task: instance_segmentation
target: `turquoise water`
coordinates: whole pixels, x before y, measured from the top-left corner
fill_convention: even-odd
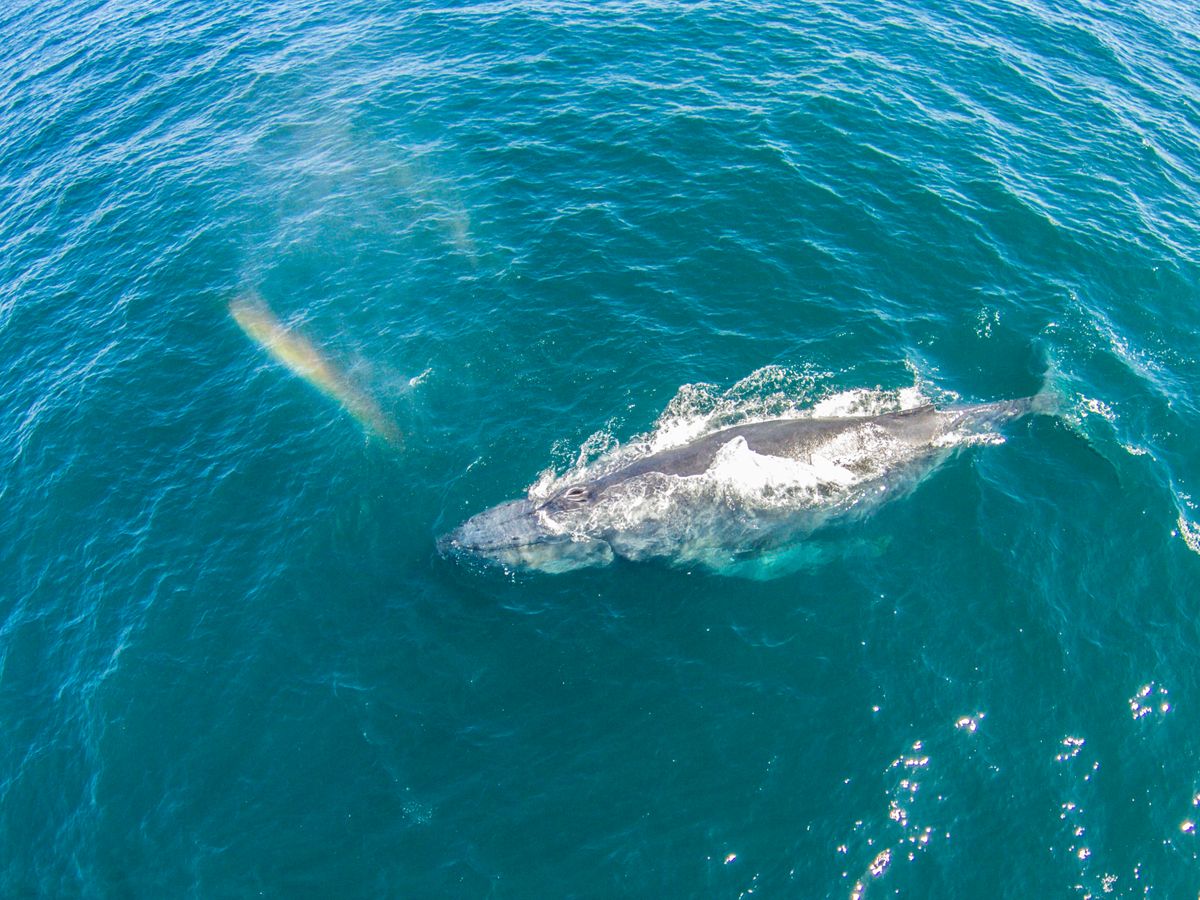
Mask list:
[[[447,7],[343,3],[16,3],[0,9],[0,305],[5,586],[0,599],[0,895],[16,897],[1195,897],[1200,891],[1200,380],[1200,14],[1177,2],[488,3]],[[838,533],[847,548],[775,580],[753,581],[648,562],[525,579],[466,570],[436,556],[435,536],[595,448],[648,433],[677,398],[806,405],[854,388],[983,402],[1033,393],[1049,367],[1063,396],[1063,415],[1014,423],[1004,445],[967,448],[912,492]],[[254,294],[397,424],[404,441],[392,446],[246,339],[228,307]]]

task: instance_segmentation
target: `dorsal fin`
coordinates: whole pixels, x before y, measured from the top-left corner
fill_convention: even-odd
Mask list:
[[[907,409],[902,409],[890,414],[898,417],[909,416],[929,412],[934,410],[934,404],[927,403],[920,406]]]

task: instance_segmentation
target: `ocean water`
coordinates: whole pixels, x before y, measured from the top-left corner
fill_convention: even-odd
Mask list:
[[[1200,13],[1178,0],[631,3],[102,2],[11,0],[0,8],[0,497],[0,895],[7,897],[1199,897],[1200,868]],[[607,449],[722,410],[803,409],[845,395],[983,402],[1033,394],[1051,373],[1061,413],[1012,423],[1002,444],[964,448],[910,493],[841,528],[819,560],[763,580],[652,560],[529,578],[468,569],[436,555],[434,539],[462,520]]]

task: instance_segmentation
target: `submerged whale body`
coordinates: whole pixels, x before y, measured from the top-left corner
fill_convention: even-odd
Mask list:
[[[442,555],[503,566],[507,569],[561,572],[586,566],[605,565],[618,556],[632,560],[663,558],[679,564],[699,564],[718,571],[735,571],[756,560],[772,560],[829,521],[868,513],[884,502],[907,492],[957,449],[970,444],[1002,441],[1001,425],[1030,412],[1050,412],[1044,393],[1035,397],[939,409],[931,405],[873,415],[786,418],[746,423],[713,431],[680,446],[655,452],[612,453],[565,477],[548,492],[531,489],[528,496],[482,511],[437,541]]]

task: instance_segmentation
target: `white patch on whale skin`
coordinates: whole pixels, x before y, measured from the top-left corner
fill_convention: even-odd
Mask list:
[[[760,454],[751,450],[745,438],[738,436],[718,450],[710,467],[703,476],[748,499],[770,496],[781,491],[812,493],[828,487],[844,488],[860,480],[834,453],[816,453],[807,461]]]

